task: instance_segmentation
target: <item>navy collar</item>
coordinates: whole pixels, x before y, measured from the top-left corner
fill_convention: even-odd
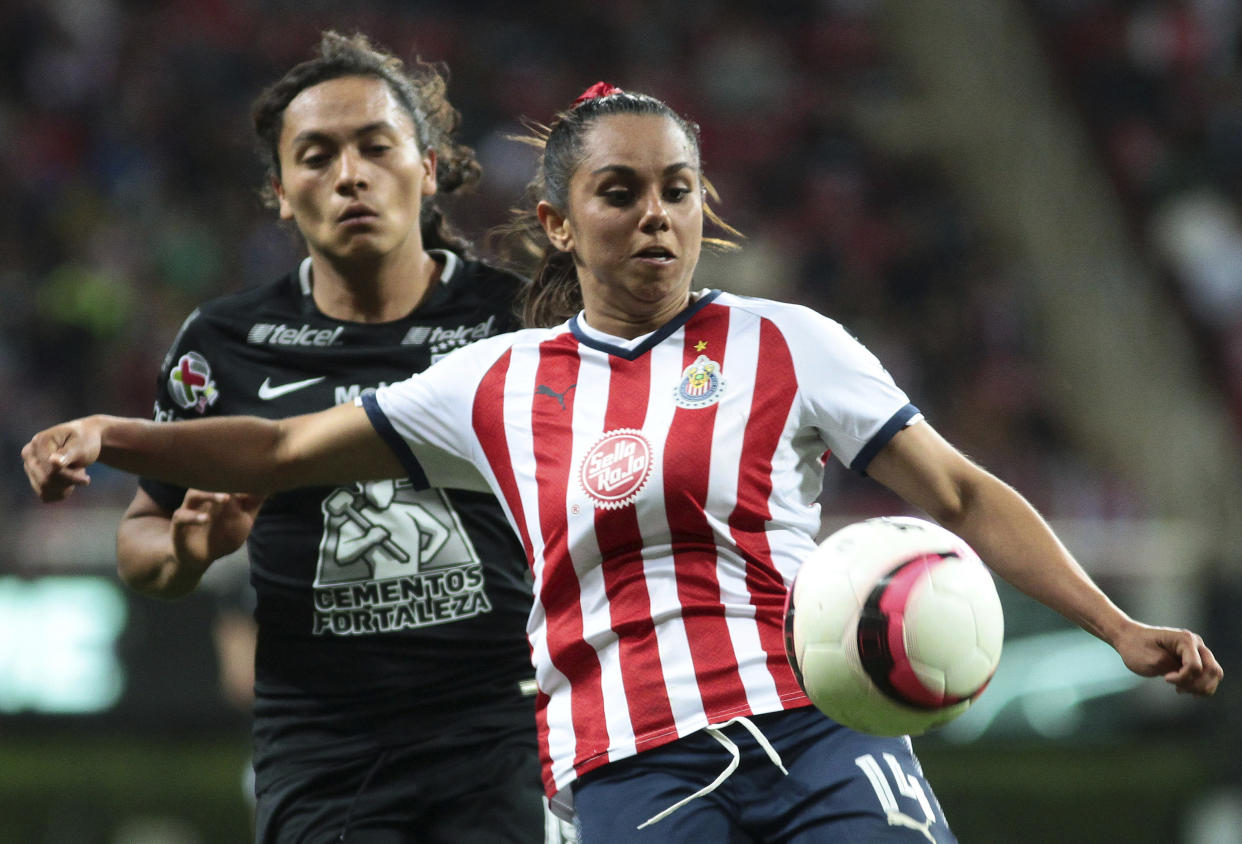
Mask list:
[[[628,360],[635,360],[654,347],[679,329],[704,307],[720,296],[721,290],[710,290],[688,306],[658,329],[647,336],[643,342],[631,348],[602,341],[587,333],[580,324],[582,314],[575,315],[569,322],[569,328],[577,340],[584,345],[605,353]]]

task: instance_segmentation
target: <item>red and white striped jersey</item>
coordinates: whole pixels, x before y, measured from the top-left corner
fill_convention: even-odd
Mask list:
[[[898,430],[921,417],[873,355],[834,321],[802,307],[706,290],[679,317],[652,334],[630,341],[599,334],[579,316],[558,328],[521,331],[480,341],[454,352],[425,372],[362,400],[374,424],[402,459],[417,483],[490,489],[498,496],[530,557],[536,597],[527,629],[539,688],[537,713],[548,793],[556,796],[580,774],[727,719],[809,704],[788,665],[783,646],[782,615],[787,587],[817,536],[825,451],[859,471]]]

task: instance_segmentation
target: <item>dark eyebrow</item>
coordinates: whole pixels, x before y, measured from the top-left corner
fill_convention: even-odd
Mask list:
[[[633,168],[622,165],[606,165],[591,172],[592,176],[607,172],[612,172],[620,175],[632,177],[638,174]],[[683,169],[695,170],[695,168],[690,164],[686,162],[679,162],[666,166],[663,171],[664,176],[670,176]]]
[[[292,139],[291,143],[295,145],[304,142],[330,142],[334,139],[330,134],[319,130],[312,129],[301,132]],[[396,127],[387,121],[377,121],[358,128],[350,134],[354,137],[364,136],[377,131],[396,131]]]

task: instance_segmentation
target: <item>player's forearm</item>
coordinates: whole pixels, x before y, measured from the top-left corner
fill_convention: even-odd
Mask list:
[[[127,472],[184,486],[215,491],[237,491],[264,494],[276,488],[279,478],[277,459],[282,433],[280,423],[255,417],[223,417],[174,423],[157,423],[140,419],[100,416],[91,419],[100,426],[100,462]]]
[[[945,526],[963,538],[997,574],[1021,591],[1056,611],[1106,642],[1114,643],[1130,620],[1096,585],[1055,535],[1046,522],[1024,498],[1009,486],[988,474],[963,488],[963,505],[957,514],[943,520]]]
[[[901,431],[875,456],[867,472],[950,530],[962,537],[998,575],[1025,593],[1112,645],[1133,622],[1098,588],[1059,541],[1044,520],[1017,491],[959,453],[924,422]]]
[[[190,594],[197,586],[210,563],[199,564],[194,561],[178,559],[172,539],[170,518],[158,515],[125,517],[118,527],[117,542],[118,575],[129,587],[144,595],[165,599],[175,599]]]

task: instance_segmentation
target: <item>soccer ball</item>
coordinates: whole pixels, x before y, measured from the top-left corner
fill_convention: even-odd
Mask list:
[[[785,604],[785,640],[787,656],[806,694],[821,711],[845,726],[874,735],[916,735],[948,722],[962,714],[983,691],[998,665],[1003,641],[1003,613],[995,586],[987,567],[961,538],[933,523],[911,517],[882,517],[851,524],[826,538],[800,567]]]

